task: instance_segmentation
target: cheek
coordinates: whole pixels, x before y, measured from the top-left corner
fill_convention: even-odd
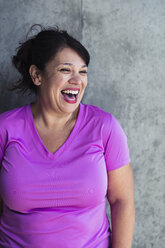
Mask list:
[[[85,89],[86,85],[87,87],[88,81],[86,78],[83,82],[84,86]]]
[[[61,76],[57,75],[59,76],[52,77],[50,83],[50,87],[52,88],[56,88],[60,87],[63,83],[64,82],[64,78],[65,77]]]
[[[53,79],[54,83],[56,83],[58,85],[60,85],[67,81],[68,79],[68,75],[56,75],[58,76],[54,77],[54,81]]]

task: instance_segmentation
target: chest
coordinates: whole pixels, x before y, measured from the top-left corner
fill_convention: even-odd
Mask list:
[[[103,201],[105,197],[107,189],[107,176],[105,162],[102,150],[99,143],[93,140],[90,143],[76,136],[74,141],[67,147],[65,147],[64,152],[59,156],[54,159],[45,159],[41,156],[39,156],[40,151],[37,146],[32,148],[29,154],[23,150],[23,146],[13,143],[9,146],[6,152],[6,156],[2,163],[2,169],[0,175],[0,184],[1,194],[6,203],[9,207],[18,211],[26,212],[30,209],[41,208],[68,207],[81,208],[96,205]]]
[[[41,139],[41,140],[49,152],[54,153],[64,144],[70,135],[73,129],[74,125],[74,123],[67,128],[63,128],[62,130],[52,129],[54,130],[49,130],[45,129],[37,128],[37,131]]]
[[[54,153],[63,145],[69,136],[71,132],[72,131],[68,132],[70,131],[66,132],[66,131],[63,133],[45,133],[41,132],[40,135],[40,137],[42,141],[46,147],[49,152]]]
[[[0,175],[0,193],[8,206],[17,211],[28,211],[35,208],[72,207],[79,208],[97,205],[105,199],[107,188],[107,176],[104,155],[104,150],[102,144],[101,132],[98,130],[97,136],[93,131],[93,125],[90,130],[86,128],[73,129],[74,125],[72,128],[59,131],[55,130],[51,131],[45,130],[37,130],[38,134],[33,129],[23,130],[21,134],[20,131],[15,138],[13,136],[9,140],[4,159],[2,162],[2,167]],[[59,150],[54,154],[49,154],[39,139],[38,133],[42,141],[51,152],[55,152],[56,148]],[[22,139],[26,132],[26,138]],[[63,143],[65,144],[61,147],[60,147]]]

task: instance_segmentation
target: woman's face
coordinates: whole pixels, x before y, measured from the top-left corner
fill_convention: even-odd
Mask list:
[[[87,67],[84,61],[75,51],[70,48],[64,48],[59,50],[55,57],[51,61],[47,63],[44,74],[41,77],[41,82],[39,92],[39,99],[45,104],[47,109],[60,113],[71,113],[76,110],[83,96],[85,89],[87,85]]]

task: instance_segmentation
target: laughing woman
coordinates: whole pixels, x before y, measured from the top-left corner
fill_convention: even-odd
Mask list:
[[[82,98],[87,84],[87,71],[90,57],[88,52],[81,43],[72,37],[65,31],[58,30],[57,28],[47,29],[42,28],[40,32],[27,40],[19,46],[17,53],[13,58],[13,64],[21,74],[20,78],[14,88],[23,92],[29,90],[36,93],[36,102],[6,112],[0,115],[0,195],[2,200],[0,222],[0,248],[46,248],[108,248],[112,239],[112,248],[131,248],[135,217],[134,210],[133,179],[126,137],[119,123],[113,115],[95,106],[81,103]],[[110,231],[110,224],[106,214],[106,199],[108,199],[111,209],[112,235]]]

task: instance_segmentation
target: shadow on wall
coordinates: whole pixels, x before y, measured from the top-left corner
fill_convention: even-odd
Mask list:
[[[35,95],[31,94],[31,95],[26,94],[24,95],[18,92],[14,91],[9,91],[8,89],[10,85],[10,88],[15,80],[13,80],[13,82],[6,82],[2,77],[0,73],[0,80],[1,84],[0,93],[0,113],[2,113],[6,111],[23,105],[33,102],[35,99]]]

